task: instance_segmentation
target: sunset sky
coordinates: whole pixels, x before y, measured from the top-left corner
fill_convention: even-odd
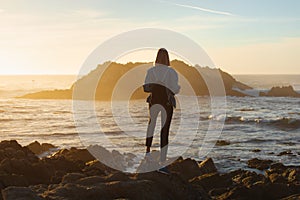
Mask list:
[[[202,46],[218,67],[232,74],[300,74],[300,59],[299,55],[300,49],[300,0],[253,0],[249,1],[243,0],[191,0],[187,1],[169,0],[164,1],[158,0],[150,0],[146,1],[134,0],[121,1],[117,0],[7,0],[0,0],[0,75],[11,74],[77,74],[82,63],[92,50],[104,41],[117,34],[137,28],[166,28],[184,34]],[[149,60],[149,56],[144,57],[137,60]]]

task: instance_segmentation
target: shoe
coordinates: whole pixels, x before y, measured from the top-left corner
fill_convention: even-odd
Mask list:
[[[158,172],[166,174],[169,174],[170,173],[167,167],[166,166],[161,168],[158,170]]]

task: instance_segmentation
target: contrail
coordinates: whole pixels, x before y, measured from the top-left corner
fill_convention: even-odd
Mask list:
[[[220,11],[208,9],[196,6],[186,5],[182,4],[174,3],[167,1],[160,0],[160,2],[163,2],[178,6],[187,8],[194,9],[210,13],[223,15],[230,16],[234,16],[234,14],[227,12]]]
[[[207,9],[195,6],[186,5],[182,4],[173,3],[174,5],[183,7],[188,8],[199,10],[206,12],[217,14],[225,15],[229,16],[233,16],[234,15],[228,12],[219,11],[215,10]]]

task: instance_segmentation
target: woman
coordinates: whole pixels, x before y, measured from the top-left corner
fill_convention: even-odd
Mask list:
[[[169,55],[166,49],[162,48],[158,51],[156,59],[155,65],[147,71],[144,87],[144,91],[151,93],[147,100],[149,104],[149,109],[150,117],[148,126],[147,130],[146,147],[146,157],[150,157],[150,150],[152,143],[154,131],[158,114],[161,113],[161,122],[160,143],[161,150],[160,159],[161,165],[164,166],[166,160],[168,148],[168,143],[169,131],[173,113],[173,107],[176,107],[176,103],[174,95],[179,93],[180,87],[178,84],[178,75],[175,70],[169,67],[170,66]],[[159,170],[166,172],[168,170],[164,167]]]

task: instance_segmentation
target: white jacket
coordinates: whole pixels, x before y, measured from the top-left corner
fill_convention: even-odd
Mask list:
[[[145,84],[153,83],[158,84],[160,84],[166,87],[171,90],[174,94],[178,94],[180,90],[180,86],[178,84],[178,75],[176,71],[172,68],[165,65],[159,64],[157,64],[151,68],[147,70],[147,76],[146,74]]]

